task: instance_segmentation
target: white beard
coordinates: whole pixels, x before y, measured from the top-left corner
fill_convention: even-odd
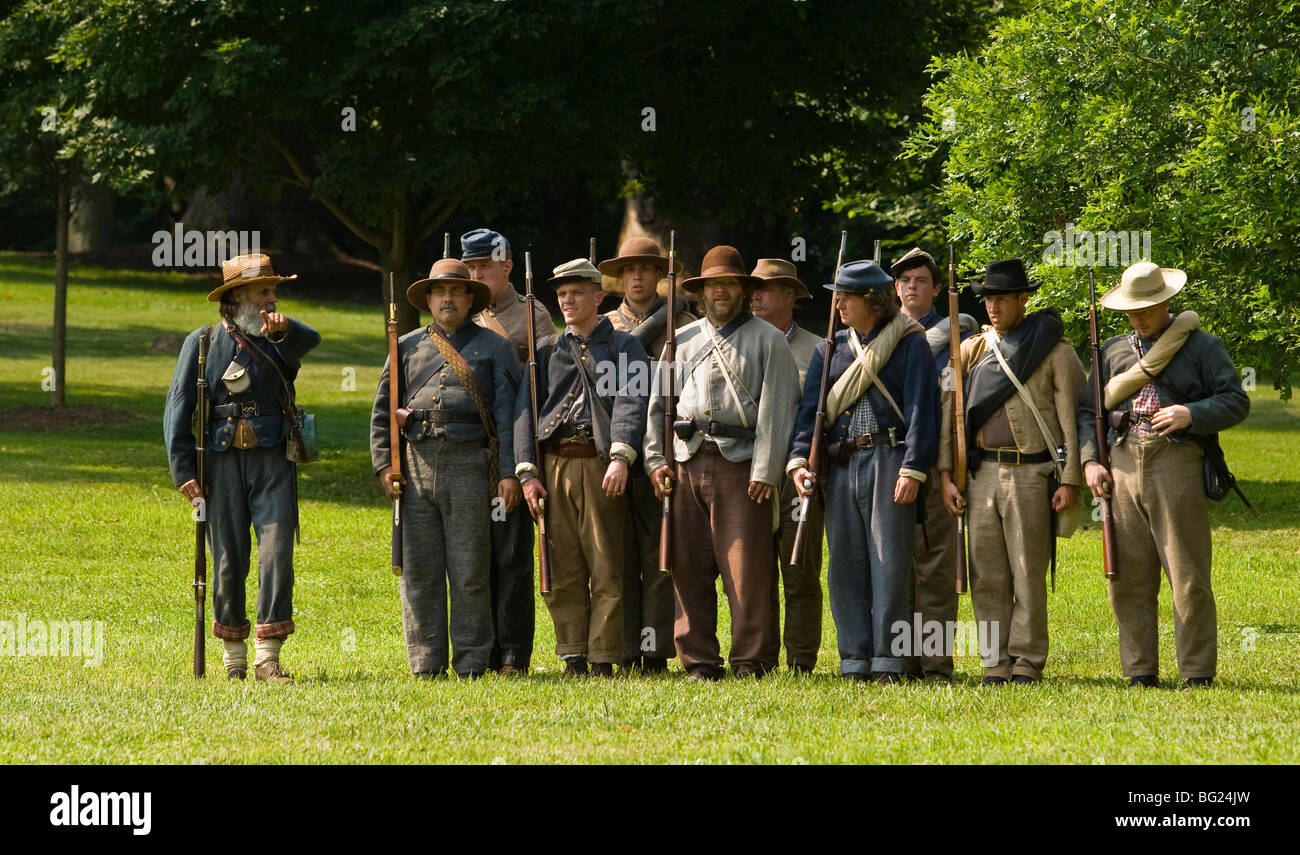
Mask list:
[[[246,335],[253,336],[261,336],[264,323],[261,314],[262,310],[247,301],[240,301],[236,306],[232,320],[235,326]],[[275,304],[270,304],[263,309],[268,312],[275,312]]]

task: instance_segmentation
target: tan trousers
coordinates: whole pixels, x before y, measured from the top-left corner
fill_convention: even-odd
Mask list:
[[[690,460],[677,464],[678,478],[673,489],[674,558],[673,579],[676,598],[675,642],[679,657],[686,670],[721,676],[722,660],[717,633],[717,581],[720,576],[730,609],[732,642],[729,659],[733,668],[761,673],[771,670],[777,663],[768,657],[776,650],[768,639],[772,576],[774,572],[772,500],[758,504],[747,495],[751,462],[728,462],[708,440]]]
[[[773,574],[769,626],[771,649],[768,659],[774,663],[778,661],[781,642],[783,636],[788,667],[814,669],[821,644],[821,625],[823,602],[821,579],[824,526],[823,501],[820,492],[809,502],[801,562],[797,567],[790,564],[798,524],[797,513],[801,506],[792,478],[787,474],[780,490],[778,508],[781,515],[776,546],[779,571]],[[784,586],[785,622],[782,634],[780,615],[781,606],[780,585]]]
[[[1051,546],[1051,521],[1047,480],[1054,470],[1051,463],[1004,465],[985,460],[968,484],[970,554],[969,571],[973,611],[976,621],[992,622],[998,637],[998,662],[985,668],[985,675],[1006,678],[1020,674],[1040,680],[1048,653],[1047,576]]]
[[[908,619],[917,620],[915,614],[919,613],[923,633],[926,622],[935,621],[945,624],[957,619],[958,601],[956,589],[957,521],[944,505],[938,468],[930,470],[925,487],[925,526],[918,525],[914,536],[913,585],[912,611]],[[945,650],[944,655],[909,657],[909,667],[914,661],[924,673],[935,672],[951,676],[953,669],[952,650]]]
[[[551,455],[546,458],[546,504],[552,590],[543,596],[555,626],[557,656],[580,655],[595,663],[621,663],[623,658],[623,545],[625,498],[607,499],[601,484],[607,467],[599,458],[567,458]]]
[[[1211,585],[1211,536],[1206,499],[1203,492],[1202,451],[1192,442],[1172,443],[1154,434],[1131,434],[1112,450],[1112,470],[1115,483],[1113,511],[1118,547],[1116,575],[1108,584],[1109,597],[1118,624],[1123,675],[1158,675],[1157,603],[1162,566],[1169,580],[1173,598],[1175,640],[1179,672],[1183,678],[1214,677],[1217,663],[1217,627],[1216,606]]]

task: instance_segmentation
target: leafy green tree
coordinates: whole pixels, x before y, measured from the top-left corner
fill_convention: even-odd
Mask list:
[[[908,154],[915,160],[942,158],[944,176],[937,198],[949,212],[948,231],[969,245],[968,265],[1017,255],[1037,264],[1042,301],[1062,307],[1074,342],[1086,340],[1086,267],[1098,263],[1099,286],[1117,284],[1124,263],[1138,258],[1097,246],[1099,233],[1150,232],[1151,261],[1188,271],[1189,285],[1177,302],[1200,313],[1206,328],[1223,338],[1239,365],[1270,373],[1275,387],[1287,398],[1300,356],[1300,276],[1291,262],[1300,221],[1300,87],[1300,3],[1290,0],[1224,2],[1161,0],[1070,0],[1040,3],[997,26],[983,52],[937,58],[930,70],[940,77],[925,100],[930,118],[908,139]],[[1068,228],[1076,240],[1076,254],[1060,244]],[[1111,317],[1112,332],[1122,329],[1122,320]]]

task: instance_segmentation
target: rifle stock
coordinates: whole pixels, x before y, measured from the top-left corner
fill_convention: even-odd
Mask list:
[[[538,437],[539,430],[538,413],[538,367],[536,359],[537,344],[534,323],[536,298],[534,293],[531,252],[525,252],[525,302],[528,356],[527,373],[529,386],[530,414],[535,459],[541,481],[545,485],[545,466],[542,447]],[[548,539],[546,525],[545,499],[540,499],[537,517],[539,547],[539,589],[544,594],[551,591],[551,571]]]
[[[677,401],[675,384],[676,330],[675,316],[676,312],[675,230],[670,230],[668,265],[668,294],[666,306],[666,339],[663,353],[659,364],[660,382],[664,384],[664,454],[670,473],[665,480],[665,492],[663,497],[659,549],[659,565],[661,573],[672,573],[672,543],[673,531],[671,511],[671,492],[672,480],[676,473],[675,465],[674,428],[677,412]]]
[[[826,407],[830,383],[831,364],[835,343],[836,324],[838,317],[835,292],[832,292],[825,344],[825,349],[820,380],[818,403],[810,444],[808,470],[812,477],[804,483],[805,490],[816,486],[821,467],[820,462],[825,455],[823,450],[826,425]],[[791,566],[800,565],[806,537],[807,519],[810,498],[806,496],[801,500],[799,516],[790,561]],[[847,244],[847,230],[843,230],[832,283],[837,283]],[[879,240],[874,251],[879,254]]]
[[[403,479],[401,472],[402,448],[402,438],[399,428],[397,411],[400,406],[400,366],[398,360],[398,326],[395,279],[395,274],[390,272],[390,297],[387,324],[389,378],[390,476],[393,490],[392,515],[391,564],[393,575],[401,576],[403,572],[402,559],[403,545],[401,511],[401,494]]]
[[[199,503],[196,509],[194,578],[193,583],[195,615],[193,652],[193,676],[198,679],[205,676],[205,608],[207,571],[206,552],[206,434],[208,422],[208,402],[206,376],[206,365],[209,343],[209,331],[205,330],[199,338],[196,410],[195,418],[197,431],[196,450],[196,471],[199,494]]]
[[[1091,356],[1091,375],[1093,391],[1094,421],[1094,430],[1097,447],[1098,462],[1110,473],[1107,422],[1101,379],[1100,333],[1094,271],[1089,268],[1090,305],[1089,312]],[[1103,568],[1105,577],[1110,580],[1116,575],[1118,566],[1117,541],[1109,498],[1098,499],[1102,514],[1103,556]]]
[[[964,496],[967,478],[967,454],[965,424],[964,379],[964,365],[961,351],[959,293],[955,280],[954,249],[950,242],[948,270],[948,303],[950,366],[953,385],[953,417],[955,450],[953,476],[955,486]],[[957,520],[958,536],[956,560],[956,593],[959,595],[968,592],[967,513],[964,508]]]

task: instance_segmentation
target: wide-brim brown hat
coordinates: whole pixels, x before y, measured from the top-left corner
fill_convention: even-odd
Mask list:
[[[797,276],[797,271],[794,264],[784,259],[769,259],[765,258],[758,260],[752,275],[762,280],[760,286],[769,284],[782,285],[788,285],[794,288],[796,292],[796,299],[811,299],[811,295],[807,287]]]
[[[1185,286],[1187,277],[1184,271],[1172,268],[1162,268],[1150,261],[1134,263],[1123,272],[1120,284],[1099,299],[1101,306],[1116,311],[1136,311],[1160,305],[1175,296]]]
[[[668,272],[668,259],[657,242],[649,238],[641,237],[632,237],[622,243],[616,257],[602,261],[597,265],[597,269],[606,276],[621,279],[622,268],[630,264],[641,263],[652,263],[661,269],[661,278]],[[682,272],[682,265],[680,261],[675,260],[676,273]]]
[[[284,281],[296,279],[298,275],[280,276],[274,273],[269,256],[262,254],[247,254],[233,257],[222,263],[223,282],[220,286],[210,292],[207,297],[207,301],[214,302],[220,300],[220,295],[229,290],[247,285],[271,283],[273,287]]]
[[[468,268],[461,260],[450,258],[443,258],[433,264],[427,278],[415,282],[408,286],[406,294],[408,301],[420,311],[429,311],[427,293],[435,282],[466,284],[474,298],[468,314],[472,316],[479,313],[491,303],[491,292],[486,284],[472,279]]]
[[[738,250],[729,245],[719,245],[711,249],[705,254],[701,267],[700,275],[685,280],[681,286],[690,293],[700,293],[707,281],[723,279],[737,279],[748,294],[763,281],[761,279],[745,272],[745,265]]]

